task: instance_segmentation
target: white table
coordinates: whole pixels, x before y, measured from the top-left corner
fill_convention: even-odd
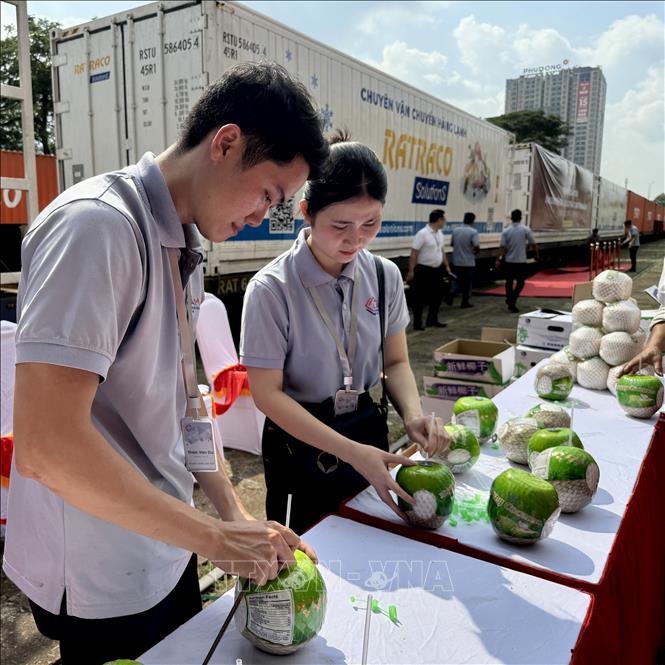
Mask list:
[[[435,532],[443,536],[441,546],[447,546],[446,540],[451,538],[478,551],[552,572],[591,585],[601,580],[620,524],[650,442],[657,415],[648,420],[631,419],[617,406],[615,397],[607,391],[591,391],[576,385],[569,398],[575,400],[573,428],[579,435],[586,450],[590,452],[600,466],[599,488],[590,506],[575,514],[562,514],[549,538],[527,547],[520,547],[500,540],[486,520],[466,522],[457,514]],[[456,476],[456,497],[458,501],[479,494],[485,504],[493,478],[510,467],[528,470],[528,467],[509,462],[499,448],[489,442],[482,445],[480,459],[470,471]],[[533,385],[537,367],[532,369],[493,399],[499,410],[499,426],[512,417],[525,415],[530,408],[544,401],[537,397]],[[365,517],[378,518],[387,526],[404,524],[379,498],[371,486],[346,504],[343,514],[352,518]]]
[[[313,665],[321,663],[361,663],[364,613],[350,597],[365,597],[371,592],[383,609],[395,604],[400,625],[394,625],[384,614],[372,614],[368,659],[369,664],[443,663],[568,663],[589,610],[590,596],[571,588],[411,540],[338,517],[328,517],[306,534],[306,539],[317,551],[328,592],[328,609],[322,632],[301,650],[289,656],[274,656],[258,651],[238,633],[232,621],[216,651],[211,663],[233,665],[239,657],[244,665],[270,663]],[[145,665],[200,665],[233,603],[229,592],[138,659]]]

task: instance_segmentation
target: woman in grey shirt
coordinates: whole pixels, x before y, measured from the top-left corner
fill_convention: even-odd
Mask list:
[[[241,362],[247,366],[254,400],[267,417],[262,440],[267,492],[267,519],[284,520],[288,493],[293,496],[290,527],[300,534],[338,506],[341,501],[372,484],[383,501],[401,515],[389,491],[411,500],[388,473],[388,464],[410,464],[409,459],[388,453],[386,411],[367,392],[381,380],[383,343],[387,392],[404,421],[408,436],[432,454],[446,446],[448,438],[439,421],[430,433],[431,421],[422,414],[418,391],[409,362],[405,331],[409,321],[399,269],[391,261],[380,259],[384,288],[384,318],[379,311],[380,294],[374,257],[365,248],[379,232],[387,187],[386,174],[376,155],[367,147],[338,134],[332,141],[330,162],[324,178],[308,182],[300,206],[306,225],[291,248],[253,276],[245,296],[241,342]],[[380,322],[385,319],[383,337]]]

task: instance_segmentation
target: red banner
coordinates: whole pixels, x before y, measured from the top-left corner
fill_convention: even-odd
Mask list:
[[[590,75],[588,73],[580,75],[579,79],[577,95],[577,111],[576,122],[586,122],[588,119],[589,109],[590,89],[591,85],[590,80]]]

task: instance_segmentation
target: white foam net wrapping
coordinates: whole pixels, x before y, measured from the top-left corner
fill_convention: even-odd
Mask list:
[[[592,292],[594,299],[606,303],[626,300],[631,297],[632,291],[632,278],[621,272],[613,270],[607,270],[602,272],[593,280],[592,287]]]
[[[550,358],[551,362],[566,365],[571,372],[574,380],[576,381],[577,365],[579,359],[575,357],[571,351],[569,346],[567,346],[553,354]]]
[[[612,367],[626,363],[642,350],[644,335],[632,334],[624,332],[613,332],[603,336],[600,346],[599,354],[602,359]]]
[[[632,301],[628,300],[607,304],[602,313],[602,328],[607,333],[620,331],[630,333],[634,333],[638,331],[640,327],[641,311]]]
[[[605,390],[607,386],[607,380],[610,367],[601,357],[593,357],[580,362],[577,367],[577,380],[578,384],[585,388],[596,390]]]
[[[569,348],[571,353],[576,357],[580,359],[590,358],[599,355],[600,346],[603,335],[600,329],[587,326],[583,326],[571,332],[569,340]]]
[[[574,305],[572,312],[572,321],[575,326],[589,326],[598,328],[602,326],[603,312],[605,305],[601,302],[591,299],[583,300]]]

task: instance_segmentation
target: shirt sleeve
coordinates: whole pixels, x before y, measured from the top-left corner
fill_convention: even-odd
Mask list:
[[[479,234],[475,229],[472,238],[472,243],[473,247],[479,248],[480,246],[479,238]]]
[[[255,278],[250,281],[245,294],[242,315],[240,347],[240,362],[246,366],[270,369],[283,369],[285,363],[288,347],[289,318],[287,305],[283,298],[274,291],[267,282]]]
[[[417,251],[419,251],[424,247],[425,243],[425,235],[419,232],[414,236],[412,243],[411,248]]]
[[[507,248],[507,238],[506,233],[504,230],[501,235],[500,243],[500,247],[505,248]]]
[[[531,244],[535,244],[535,238],[531,229],[527,227],[523,227],[526,229],[526,233],[527,241]]]
[[[17,330],[17,363],[35,362],[59,365],[94,372],[104,379],[127,333],[133,316],[142,300],[145,286],[144,279],[145,245],[137,226],[119,211],[105,203],[95,200],[76,201],[57,209],[27,234],[23,246],[23,270],[19,295],[20,320]]]
[[[410,319],[405,297],[401,273],[396,264],[389,260],[381,258],[384,268],[387,312],[386,321],[386,337],[392,336],[405,329],[409,325]]]

